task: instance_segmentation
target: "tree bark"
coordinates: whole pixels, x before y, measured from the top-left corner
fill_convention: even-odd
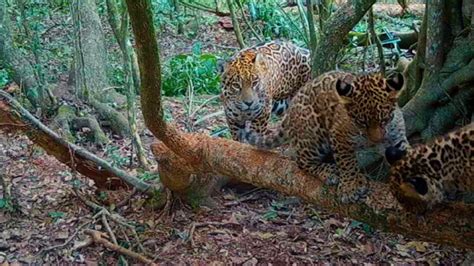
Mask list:
[[[474,47],[468,33],[469,24],[462,24],[462,7],[468,2],[435,0],[428,3],[418,45],[417,55],[410,67],[408,75],[414,77],[414,81],[408,79],[406,90],[409,97],[404,97],[402,103],[407,102],[403,107],[408,136],[419,136],[426,141],[438,135],[444,134],[457,125],[469,123],[474,107],[472,103],[474,99]],[[424,42],[427,46],[421,46]]]
[[[74,59],[75,79],[74,77],[76,93],[79,98],[92,106],[98,113],[101,118],[110,122],[111,129],[117,134],[121,136],[128,136],[129,134],[127,119],[118,111],[106,104],[107,101],[112,102],[116,102],[121,96],[112,89],[103,94],[103,90],[109,87],[109,82],[106,71],[107,61],[103,34],[99,17],[96,10],[95,1],[91,0],[75,0],[71,5],[71,10],[75,31],[75,55]]]
[[[423,222],[415,215],[401,211],[397,202],[385,184],[371,181],[369,186],[372,190],[366,204],[341,205],[336,199],[333,188],[324,186],[319,179],[304,174],[295,163],[275,153],[257,150],[247,145],[228,140],[212,138],[201,134],[184,134],[164,122],[160,94],[160,70],[158,46],[153,25],[150,0],[127,0],[128,7],[137,44],[138,55],[142,84],[142,108],[146,124],[152,132],[164,144],[155,144],[152,148],[155,154],[170,160],[169,164],[179,169],[177,181],[184,187],[191,183],[189,179],[193,173],[222,175],[263,187],[272,188],[287,194],[299,196],[328,210],[369,224],[381,229],[405,234],[409,236],[465,248],[474,248],[474,232],[470,229],[474,226],[473,211],[468,205],[461,204],[449,205],[427,214]]]
[[[375,2],[375,0],[363,0],[359,1],[349,1],[338,9],[336,12],[331,15],[325,25],[315,52],[312,56],[312,73],[313,77],[317,76],[325,72],[335,69],[336,62],[338,53],[343,46],[347,35],[360,20]]]

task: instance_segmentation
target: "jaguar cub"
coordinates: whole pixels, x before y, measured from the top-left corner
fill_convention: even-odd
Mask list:
[[[407,151],[407,154],[400,160],[394,163],[390,171],[390,180],[392,191],[401,204],[409,211],[416,213],[423,213],[446,200],[455,198],[461,194],[467,192],[474,192],[474,124],[471,124],[452,132],[429,143],[417,145]]]
[[[250,124],[250,130],[260,134],[268,131],[268,124],[272,112],[281,115],[287,108],[289,100],[293,97],[297,90],[305,84],[311,77],[309,51],[299,47],[289,42],[273,41],[240,51],[224,68],[222,76],[222,98],[227,122],[234,140],[243,141],[246,125]]]
[[[395,145],[407,146],[403,123],[402,134],[395,134],[385,131],[392,130],[390,123],[404,121],[396,103],[397,95],[403,84],[403,77],[399,74],[390,79],[386,79],[379,74],[357,75],[345,72],[333,71],[321,75],[301,88],[295,96],[281,124],[272,131],[265,135],[260,135],[250,132],[246,135],[248,142],[262,148],[270,149],[289,142],[292,149],[296,154],[296,160],[300,168],[315,176],[322,177],[329,183],[335,183],[335,179],[339,178],[338,192],[342,202],[347,203],[356,201],[365,197],[367,193],[367,180],[358,167],[355,153],[360,144],[361,136],[364,142],[367,137],[370,143],[378,143],[389,137],[402,135],[401,141]]]

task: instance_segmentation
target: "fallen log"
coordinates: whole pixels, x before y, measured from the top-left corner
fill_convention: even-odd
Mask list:
[[[371,191],[366,203],[354,204],[341,204],[335,195],[335,188],[327,186],[317,178],[309,176],[299,169],[294,162],[274,152],[262,151],[240,143],[228,140],[212,138],[201,134],[183,134],[184,138],[189,146],[187,152],[191,151],[199,157],[199,161],[188,162],[179,157],[163,143],[154,143],[151,147],[159,162],[166,160],[168,165],[172,165],[174,169],[181,169],[175,175],[171,172],[166,172],[168,179],[172,180],[172,184],[166,187],[176,191],[186,191],[186,184],[192,185],[195,176],[224,176],[262,187],[273,189],[288,195],[297,196],[324,209],[368,224],[378,229],[393,232],[428,241],[446,244],[462,248],[474,249],[474,206],[460,203],[446,204],[426,214],[423,219],[402,209],[396,199],[391,193],[387,184],[381,182],[371,181],[370,186]]]
[[[119,169],[111,166],[111,164],[95,155],[76,145],[68,142],[43,124],[24,108],[11,96],[6,92],[0,89],[0,129],[6,129],[21,132],[27,135],[31,141],[43,148],[46,152],[68,166],[94,181],[97,187],[101,188],[114,189],[129,187],[135,187],[140,191],[144,192],[150,190],[157,189]]]

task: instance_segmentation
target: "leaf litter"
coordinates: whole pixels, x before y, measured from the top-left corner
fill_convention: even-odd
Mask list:
[[[309,264],[325,262],[336,263],[408,263],[419,262],[431,264],[459,264],[465,260],[466,251],[412,239],[398,235],[377,231],[364,224],[327,212],[293,197],[287,197],[271,190],[259,189],[243,192],[225,188],[214,197],[218,204],[212,209],[207,208],[193,209],[182,205],[167,219],[157,220],[158,212],[145,208],[143,197],[139,195],[132,197],[128,204],[114,211],[132,223],[145,253],[151,256],[159,263],[214,264],[228,263],[245,265],[266,264]],[[73,179],[68,168],[33,145],[26,137],[0,131],[0,165],[2,172],[9,177],[13,186],[12,192],[18,204],[19,211],[13,213],[0,209],[0,263],[25,263],[96,264],[100,263],[117,264],[119,255],[99,245],[90,245],[84,230],[89,229],[106,232],[102,224],[92,217],[97,214],[84,204],[73,192]],[[110,222],[119,244],[141,253],[131,233]],[[179,126],[184,127],[185,112],[179,99],[168,99],[165,104]],[[91,199],[100,201],[96,188],[86,178],[80,178],[82,182],[81,193]],[[224,117],[215,117],[201,125],[200,132],[211,132],[213,127],[225,125]],[[121,201],[130,191],[107,191],[108,203]],[[206,112],[216,112],[220,107],[215,105],[206,107]],[[42,251],[53,246],[58,247],[47,252]],[[145,142],[151,143],[152,137]]]

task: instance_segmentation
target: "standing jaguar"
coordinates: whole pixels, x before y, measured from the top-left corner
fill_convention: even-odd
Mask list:
[[[454,199],[461,194],[467,192],[474,192],[474,123],[471,124],[440,137],[429,143],[416,145],[408,150],[405,156],[393,164],[390,171],[390,181],[392,190],[400,203],[409,211],[420,214],[425,212],[438,204],[450,199]]]
[[[289,101],[299,89],[310,79],[311,73],[310,66],[309,51],[299,47],[289,42],[273,41],[242,50],[234,56],[224,68],[222,76],[222,98],[227,122],[234,140],[242,141],[245,133],[245,127],[249,123],[249,129],[260,134],[267,132],[270,118],[272,112],[280,115],[285,112]]]
[[[379,143],[387,138],[400,138],[391,142],[396,146],[405,148],[408,144],[406,138],[402,115],[396,102],[398,93],[404,82],[402,74],[398,74],[388,80],[379,74],[367,74],[355,75],[347,72],[333,71],[321,75],[310,82],[300,89],[294,97],[281,124],[265,135],[260,135],[250,131],[246,135],[247,141],[257,147],[269,149],[289,142],[292,149],[296,154],[296,160],[300,168],[315,176],[321,177],[329,183],[336,183],[335,179],[339,178],[338,193],[343,203],[353,202],[365,197],[367,193],[367,180],[358,167],[355,151],[359,147],[360,142]]]

